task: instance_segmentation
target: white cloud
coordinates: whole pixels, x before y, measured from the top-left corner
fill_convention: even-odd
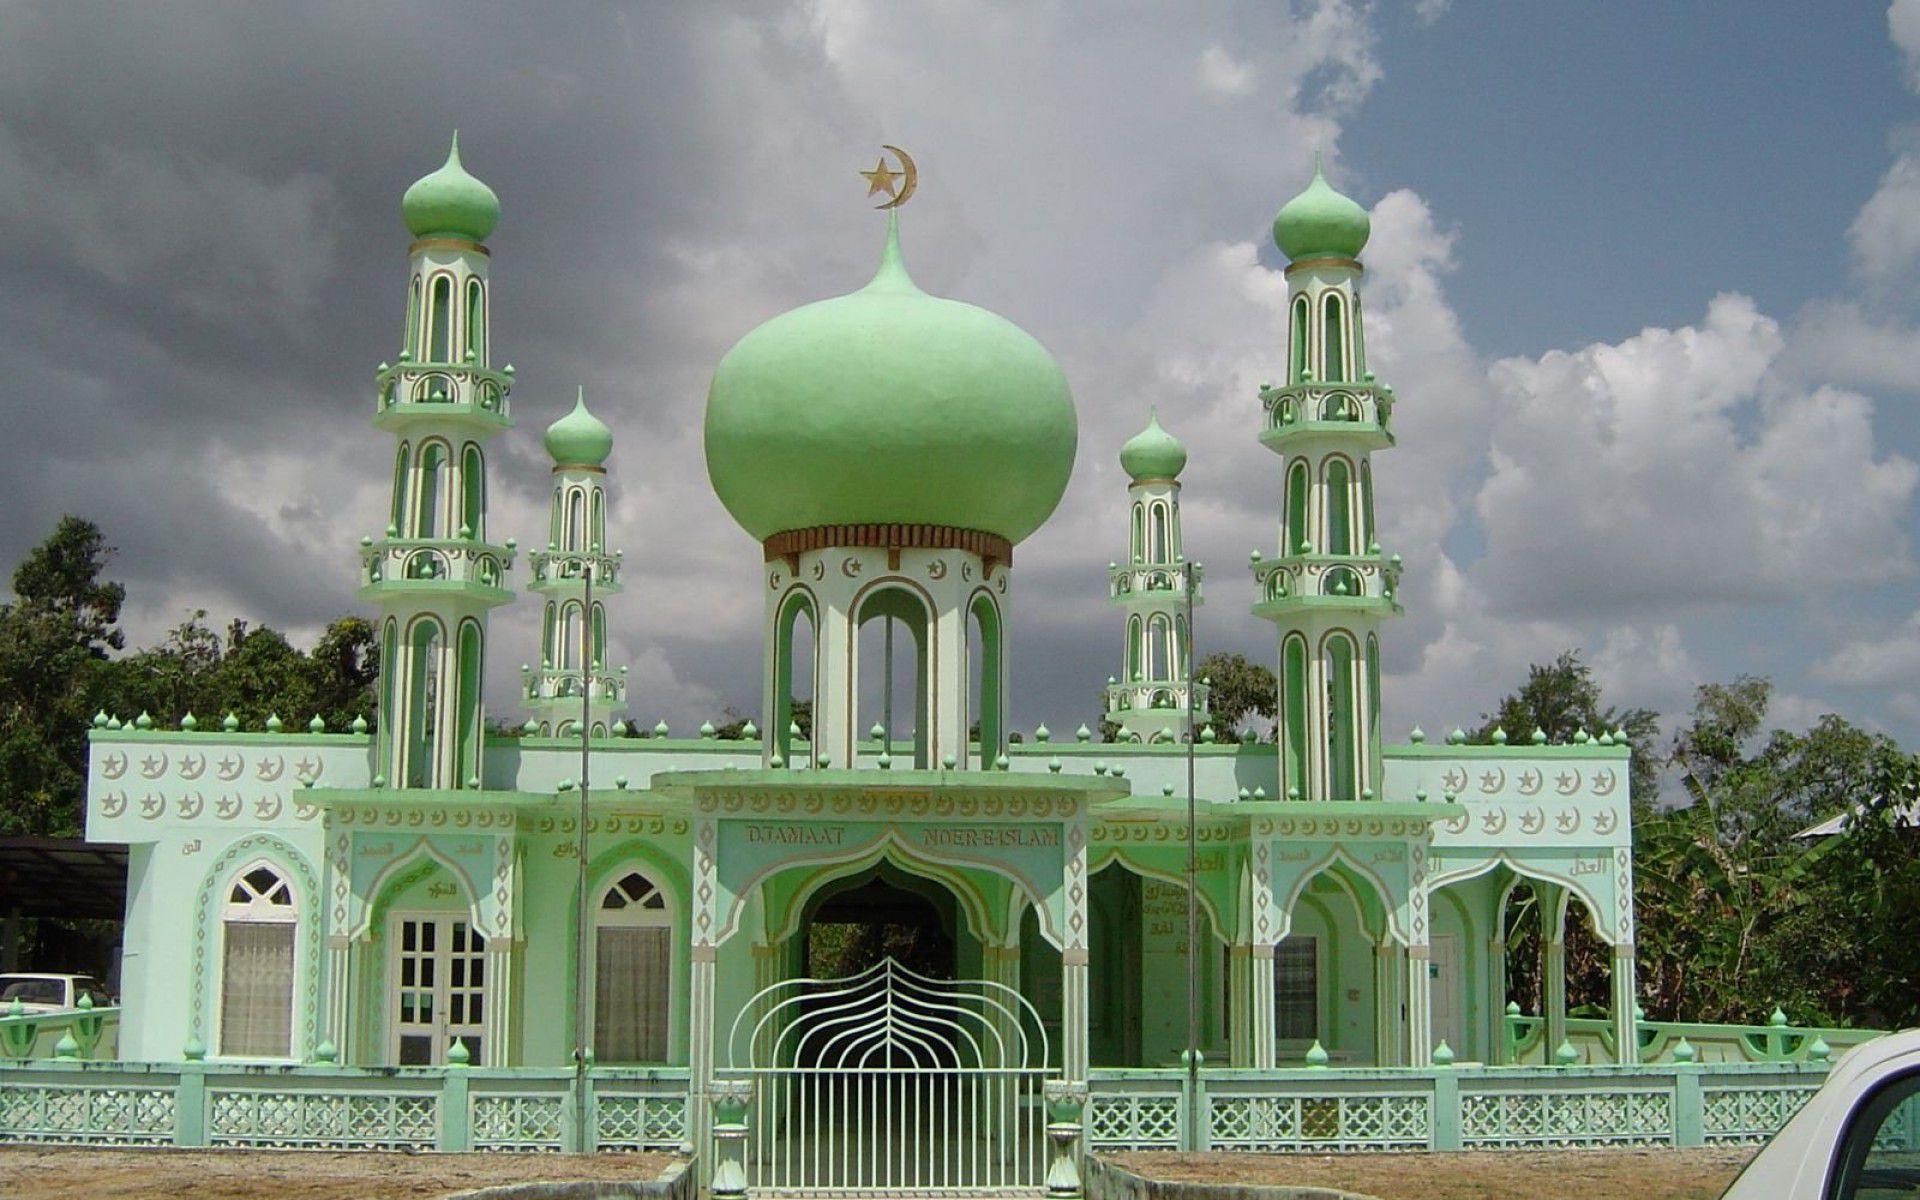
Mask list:
[[[1857,637],[1847,640],[1812,667],[1812,675],[1828,682],[1858,687],[1893,686],[1910,689],[1920,684],[1920,612],[1915,612],[1899,625],[1876,636]]]
[[[1907,152],[1897,157],[1847,231],[1857,272],[1868,281],[1882,282],[1902,276],[1920,256],[1920,159]]]
[[[1892,40],[1905,57],[1908,85],[1920,91],[1920,0],[1893,0],[1888,11],[1888,22]]]
[[[1204,88],[1224,96],[1237,96],[1249,94],[1256,85],[1256,74],[1249,65],[1235,59],[1218,44],[1206,46],[1199,58],[1199,78]]]

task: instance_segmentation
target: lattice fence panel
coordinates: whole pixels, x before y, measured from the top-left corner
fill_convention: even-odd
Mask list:
[[[687,1140],[685,1097],[680,1095],[626,1095],[602,1093],[596,1097],[597,1145],[601,1150],[678,1150]]]
[[[1705,1088],[1702,1095],[1704,1140],[1710,1143],[1741,1143],[1756,1144],[1765,1141],[1791,1118],[1815,1091],[1815,1087],[1794,1088],[1766,1087]]]
[[[1560,1090],[1534,1093],[1498,1092],[1462,1095],[1462,1143],[1468,1148],[1650,1146],[1671,1145],[1674,1139],[1673,1098],[1667,1091],[1629,1090],[1586,1091]]]
[[[171,1145],[174,1139],[175,1101],[173,1089],[102,1086],[73,1087],[65,1086],[10,1085],[0,1089],[0,1138],[13,1142],[134,1146]]]
[[[438,1096],[431,1094],[359,1092],[280,1091],[260,1089],[210,1090],[208,1134],[210,1145],[264,1148],[432,1150],[438,1141]]]
[[[1209,1147],[1218,1150],[1292,1151],[1297,1150],[1353,1151],[1427,1149],[1434,1135],[1431,1097],[1422,1093],[1301,1096],[1217,1093],[1210,1097]]]
[[[562,1147],[562,1124],[566,1098],[564,1094],[485,1094],[471,1098],[472,1136],[474,1149],[484,1151],[537,1152],[558,1152]]]
[[[1178,1094],[1095,1093],[1090,1096],[1086,1114],[1089,1147],[1098,1150],[1137,1150],[1178,1149],[1180,1144],[1180,1100]]]

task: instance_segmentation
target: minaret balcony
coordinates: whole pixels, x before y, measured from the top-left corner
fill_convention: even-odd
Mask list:
[[[1250,565],[1260,596],[1253,609],[1255,615],[1275,620],[1300,612],[1304,607],[1356,611],[1377,610],[1385,615],[1401,612],[1398,595],[1401,565],[1397,555],[1386,559],[1376,553],[1367,555],[1300,554],[1272,559],[1257,558]]]
[[[404,361],[392,366],[383,365],[376,375],[377,397],[376,427],[398,431],[418,421],[455,419],[474,422],[494,432],[512,427],[508,397],[513,381],[513,372],[488,370],[472,362],[435,364]]]
[[[529,704],[565,701],[581,702],[583,688],[592,688],[591,703],[600,708],[625,705],[627,692],[626,672],[612,673],[597,669],[584,675],[578,668],[523,667],[523,700]]]
[[[1395,440],[1390,428],[1394,398],[1391,388],[1370,381],[1357,383],[1308,381],[1279,387],[1263,387],[1259,393],[1267,421],[1259,439],[1271,448],[1290,447],[1318,440],[1335,439],[1372,450],[1393,446]]]
[[[1199,563],[1184,564],[1135,562],[1127,565],[1109,564],[1110,600],[1122,605],[1176,602],[1183,603],[1187,575],[1191,573],[1194,589],[1194,603],[1201,603],[1204,572]]]
[[[504,582],[513,564],[513,545],[497,546],[473,539],[409,539],[389,537],[378,541],[362,540],[362,599],[374,599],[382,595],[417,593],[425,595],[464,594],[489,603],[503,603],[512,597]]]
[[[1106,712],[1110,718],[1125,713],[1184,714],[1191,695],[1195,708],[1195,728],[1206,725],[1209,715],[1209,686],[1203,683],[1189,685],[1183,681],[1138,679],[1129,681],[1111,682],[1105,688]]]
[[[535,592],[561,592],[575,594],[584,590],[584,579],[587,568],[591,565],[594,589],[598,592],[610,594],[619,590],[619,572],[624,556],[619,551],[612,554],[563,551],[551,548],[529,554],[528,561],[530,576],[527,590]]]

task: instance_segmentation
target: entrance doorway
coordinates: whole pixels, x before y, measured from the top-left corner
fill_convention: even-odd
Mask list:
[[[889,959],[923,977],[948,981],[957,977],[957,911],[951,894],[943,886],[912,876],[885,862],[867,872],[830,885],[809,904],[802,927],[800,974],[811,979],[829,980],[853,976]]]
[[[486,938],[472,928],[465,914],[395,914],[390,923],[392,997],[389,1060],[399,1065],[443,1065],[453,1040],[463,1044],[472,1066],[482,1066],[486,1014],[483,1005]]]

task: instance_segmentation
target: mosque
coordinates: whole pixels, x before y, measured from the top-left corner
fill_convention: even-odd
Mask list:
[[[1611,1045],[1622,1063],[1637,1052],[1626,738],[1603,730],[1557,745],[1531,730],[1386,744],[1380,724],[1379,640],[1402,607],[1401,560],[1376,538],[1372,455],[1394,446],[1395,392],[1369,371],[1361,293],[1368,213],[1317,175],[1273,221],[1291,301],[1269,384],[1247,398],[1248,452],[1273,454],[1277,540],[1226,597],[1274,627],[1278,725],[1271,743],[1214,737],[1205,681],[1190,678],[1189,625],[1203,573],[1182,554],[1180,496],[1187,451],[1155,416],[1116,452],[1129,479],[1108,576],[1116,661],[1088,664],[1116,737],[1008,728],[1017,546],[1049,518],[1067,487],[1079,436],[1068,380],[1041,344],[1003,317],[915,286],[891,210],[877,268],[864,287],[778,315],[744,335],[715,367],[704,418],[707,469],[726,510],[762,547],[764,684],[759,711],[737,736],[631,729],[625,669],[608,661],[605,605],[627,566],[605,529],[613,435],[580,399],[547,428],[552,508],[520,576],[543,614],[540,645],[504,648],[524,660],[520,735],[491,730],[481,696],[492,611],[510,602],[519,547],[488,524],[488,451],[514,429],[514,374],[490,328],[495,192],[463,168],[456,143],[445,164],[407,188],[403,337],[373,374],[373,425],[393,440],[390,520],[360,542],[360,600],[379,613],[378,712],[341,730],[287,712],[254,730],[212,720],[98,719],[89,764],[88,837],[130,846],[119,1056],[131,1061],[560,1068],[583,1041],[596,1062],[681,1069],[693,1097],[734,1073],[861,1068],[875,1063],[1033,1072],[1083,1082],[1095,1068],[1177,1065],[1192,1033],[1208,1063],[1260,1071],[1309,1062],[1357,1066],[1502,1061],[1507,895],[1532,887],[1544,920],[1546,1045],[1564,1039],[1563,930],[1581,920],[1612,950]],[[875,188],[905,198],[883,160]]]

